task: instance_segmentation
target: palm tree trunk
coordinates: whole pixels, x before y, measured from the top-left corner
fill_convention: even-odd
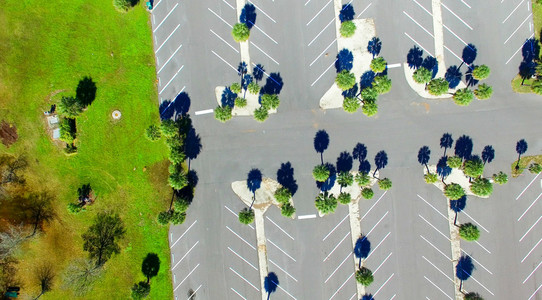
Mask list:
[[[271,299],[270,298],[270,292],[268,292],[268,295],[267,300]]]
[[[446,156],[447,148],[448,147],[443,147],[445,148],[444,153],[443,157],[444,156]]]
[[[458,213],[456,210],[455,212],[454,225],[457,226],[456,224]]]
[[[253,195],[253,200],[249,208],[249,210],[251,210],[253,205],[255,201],[255,191]]]
[[[464,61],[462,61],[462,62],[458,68],[459,70],[461,67],[464,63]]]
[[[147,284],[149,284],[150,280],[150,276],[147,276]]]
[[[172,208],[173,203],[174,201],[175,195],[175,191],[172,187],[172,197],[170,203],[169,210],[173,209]]]
[[[362,259],[360,256],[359,261],[358,268],[361,269],[361,263]]]
[[[323,152],[320,152],[321,156],[321,163],[323,166]]]
[[[373,178],[377,178],[375,176],[376,172],[380,169],[378,168],[377,167],[373,173]]]
[[[425,165],[428,173],[430,173],[430,171],[429,171],[427,163]]]
[[[517,164],[515,168],[516,170],[519,169],[519,166],[521,154],[520,155],[519,153],[518,158]]]
[[[524,82],[526,78],[523,78],[521,84],[522,85],[524,85]]]

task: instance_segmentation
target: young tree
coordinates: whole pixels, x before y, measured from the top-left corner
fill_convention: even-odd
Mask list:
[[[486,197],[492,194],[493,188],[492,184],[489,180],[485,178],[480,177],[473,180],[473,181],[470,187],[471,191],[477,196]]]
[[[180,190],[188,185],[188,180],[187,175],[183,169],[180,165],[179,166],[175,168],[174,172],[170,174],[168,178],[168,182],[171,187],[176,190]]]
[[[76,259],[69,264],[63,277],[63,287],[72,289],[76,296],[82,296],[92,289],[93,285],[96,281],[103,273],[103,269],[97,267],[93,261],[89,259]]]
[[[448,199],[453,200],[457,200],[464,196],[465,195],[465,191],[464,190],[460,185],[455,183],[452,183],[444,187],[444,194]]]
[[[370,181],[370,177],[367,173],[363,172],[360,172],[356,174],[355,179],[359,186],[363,187],[369,185]]]
[[[531,83],[531,91],[539,95],[542,95],[542,81],[541,79],[537,79]]]
[[[237,94],[241,93],[241,88],[242,90],[241,84],[237,82],[231,84],[230,89],[233,93]],[[242,72],[241,70],[240,74]]]
[[[476,66],[472,71],[472,75],[474,79],[478,80],[482,80],[488,78],[490,74],[490,69],[488,66],[484,65],[479,65],[481,66]]]
[[[254,81],[249,84],[248,85],[248,91],[252,94],[257,95],[260,91],[261,88],[260,87],[257,82]]]
[[[379,94],[383,94],[388,93],[391,89],[392,84],[391,79],[389,79],[387,75],[379,75],[374,78],[373,83],[373,87],[378,93]]]
[[[372,189],[367,187],[366,187],[362,189],[361,194],[364,199],[368,199],[368,200],[373,198],[374,197],[374,193]]]
[[[341,36],[347,38],[353,36],[356,30],[356,25],[352,22],[354,21],[349,20],[349,21],[342,22],[340,28],[340,32]]]
[[[416,83],[420,84],[424,84],[426,85],[431,81],[432,77],[432,72],[428,70],[428,69],[424,67],[419,67],[413,74],[413,79]]]
[[[101,266],[114,254],[120,253],[120,248],[118,244],[118,241],[123,238],[126,232],[124,225],[118,214],[102,212],[97,214],[93,224],[89,228],[82,236],[84,243],[83,249],[89,253],[90,258],[96,260],[96,266]]]
[[[271,109],[277,109],[280,103],[280,101],[277,94],[263,94],[261,97],[261,106],[268,110]]]
[[[37,299],[41,297],[41,296],[52,289],[53,281],[55,274],[52,267],[51,263],[47,263],[42,265],[36,270],[36,278],[39,283],[41,290],[40,294],[34,299]]]
[[[183,224],[186,218],[186,213],[173,210],[171,213],[170,222],[175,225]]]
[[[508,175],[501,171],[498,173],[493,175],[493,178],[494,182],[500,185],[502,185],[508,182]]]
[[[470,292],[466,294],[465,293],[464,300],[484,300],[482,296],[477,293],[473,292]]]
[[[64,115],[69,118],[74,118],[78,116],[83,110],[83,108],[77,100],[76,98],[69,96],[62,96],[62,97],[58,105],[59,111]]]
[[[316,181],[320,182],[324,182],[328,179],[330,175],[330,171],[327,165],[322,164],[314,167],[313,172],[313,176]]]
[[[157,222],[161,225],[165,225],[169,224],[170,221],[172,216],[172,211],[170,210],[166,211],[163,211],[158,214],[157,218]]]
[[[259,122],[263,122],[268,118],[269,114],[268,110],[266,108],[262,106],[254,110],[254,119]]]
[[[463,163],[463,159],[461,157],[457,156],[452,156],[447,158],[447,162],[446,162],[448,167],[453,168],[459,168],[461,167]]]
[[[367,116],[370,117],[376,114],[378,110],[378,107],[375,100],[371,100],[373,101],[364,101],[362,108],[362,112]]]
[[[378,58],[374,58],[371,62],[370,67],[372,71],[378,74],[378,73],[382,73],[386,68],[387,64],[386,60],[382,57],[376,57]]]
[[[242,23],[238,23],[233,26],[231,34],[232,34],[233,39],[237,42],[242,42],[247,41],[250,35],[250,30],[246,24]]]
[[[138,282],[140,283],[134,284],[134,285],[131,289],[132,293],[131,294],[132,299],[137,300],[139,300],[145,298],[149,295],[150,291],[150,287],[149,283],[142,281]]]
[[[369,268],[361,267],[363,268],[357,269],[355,277],[356,277],[356,281],[366,287],[370,285],[374,280],[374,278],[371,270],[367,269]]]
[[[62,141],[66,142],[68,144],[72,144],[76,138],[76,123],[75,119],[69,118],[62,118],[60,122],[59,123],[60,135],[59,139]]]
[[[247,100],[246,98],[238,97],[235,99],[234,106],[236,107],[243,108],[247,106]]]
[[[247,225],[253,222],[255,217],[254,211],[253,209],[245,208],[239,213],[238,218],[240,222],[241,223]]]
[[[156,276],[157,275],[160,268],[160,260],[157,254],[153,253],[148,253],[144,260],[143,259],[142,268],[142,273],[146,276],[147,280],[146,284],[149,284],[151,278]]]
[[[436,183],[438,181],[438,177],[437,174],[432,173],[428,173],[424,175],[424,181],[425,179],[426,183],[431,184]]]
[[[277,201],[282,204],[289,203],[290,198],[291,200],[292,195],[289,189],[285,187],[280,187],[275,191],[274,196]]]
[[[216,119],[221,122],[224,123],[232,118],[232,108],[229,106],[227,105],[223,107],[221,106],[217,106],[214,111],[215,115],[215,119]]]
[[[490,98],[492,96],[493,92],[493,91],[492,87],[484,83],[483,83],[479,85],[478,86],[474,91],[474,93],[477,99],[481,100],[485,100]]]
[[[538,173],[542,172],[542,166],[540,164],[536,163],[532,163],[529,167],[529,171],[534,174],[540,174]]]
[[[283,204],[282,203],[281,210],[281,214],[286,217],[290,217],[295,213],[296,209],[288,202]]]
[[[351,201],[352,200],[351,195],[350,193],[341,192],[337,198],[338,202],[345,205],[349,204]]]
[[[459,226],[459,233],[460,237],[467,241],[477,241],[480,235],[479,229],[476,226],[471,223],[464,223]]]
[[[426,88],[430,94],[435,96],[439,96],[447,92],[449,88],[449,83],[443,78],[436,78],[431,80],[428,84]]]
[[[179,134],[179,128],[177,124],[172,120],[170,119],[166,119],[161,122],[160,127],[162,135],[163,135],[167,138],[173,138],[177,135]]]
[[[156,141],[160,139],[161,137],[161,133],[160,128],[156,125],[153,124],[146,128],[145,134],[146,138],[151,141]]]
[[[386,178],[385,178],[378,181],[379,188],[382,190],[387,190],[391,189],[392,185],[392,181],[390,179]]]
[[[455,103],[460,106],[467,106],[471,103],[474,98],[474,94],[471,90],[467,88],[462,88],[464,89],[459,89],[454,93],[453,98]]]
[[[518,141],[516,145],[516,151],[518,154],[518,158],[517,163],[515,167],[516,170],[518,170],[521,157],[527,150],[528,149],[528,145],[526,141],[523,139],[522,139]]]
[[[352,185],[354,181],[354,176],[349,172],[339,172],[338,176],[337,177],[337,182],[340,186],[340,187],[342,191],[342,188]]]
[[[335,81],[338,87],[344,91],[351,89],[356,84],[356,80],[355,75],[347,70],[342,70],[342,71],[338,73],[336,78]]]
[[[332,195],[331,195],[327,192],[323,192],[325,193],[321,193],[316,197],[315,204],[315,205],[317,209],[320,213],[325,214],[333,213],[337,207],[338,203],[337,204],[337,199]]]
[[[479,158],[475,157],[466,161],[465,162],[463,166],[463,171],[465,175],[471,178],[476,178],[480,177],[483,173],[484,167],[483,161]]]
[[[356,112],[359,108],[361,104],[360,103],[356,98],[350,97],[345,97],[343,101],[343,108],[346,112],[351,113],[352,113]]]

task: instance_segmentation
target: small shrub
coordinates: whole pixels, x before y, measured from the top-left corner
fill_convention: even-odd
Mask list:
[[[353,113],[357,111],[361,105],[360,106],[360,101],[355,98],[351,97],[345,97],[343,101],[343,108],[346,112],[351,113]]]
[[[281,214],[286,217],[292,217],[296,210],[290,203],[284,203],[281,207]]]
[[[257,108],[254,112],[254,119],[259,122],[263,122],[267,119],[269,115],[268,111],[265,107],[261,106],[263,107]]]
[[[374,193],[372,189],[367,187],[362,189],[361,194],[364,199],[372,199],[374,195]]]
[[[137,284],[133,284],[135,285],[131,288],[132,293],[131,294],[132,299],[137,300],[139,300],[145,298],[149,295],[150,291],[150,286],[147,282],[143,281],[142,281]]]
[[[72,144],[74,141],[76,137],[76,123],[75,119],[71,118],[64,118],[59,122],[60,135],[59,139],[62,141],[66,142],[68,144]]]
[[[78,204],[74,203],[68,203],[67,208],[68,212],[72,214],[77,214],[83,210],[82,206]]]
[[[228,106],[223,106],[225,107],[218,106],[214,111],[215,115],[215,119],[216,119],[221,122],[224,123],[232,118],[232,108]]]
[[[538,173],[542,172],[542,166],[540,164],[536,163],[532,163],[529,167],[529,171],[534,174],[540,174]]]
[[[385,178],[378,181],[379,188],[382,190],[387,190],[391,189],[392,185],[392,181],[390,179],[386,178]]]
[[[170,138],[175,136],[179,134],[179,129],[177,125],[174,121],[170,119],[166,119],[161,122],[160,126],[161,134],[167,138]]]
[[[284,204],[285,203],[289,203],[290,198],[291,200],[292,195],[289,189],[285,187],[281,187],[277,189],[274,194],[275,199],[280,203]]]
[[[498,173],[493,175],[493,178],[494,182],[500,185],[502,185],[508,182],[508,175],[501,171]]]
[[[160,139],[161,137],[161,133],[160,128],[156,125],[152,124],[154,125],[151,125],[146,129],[145,134],[146,138],[150,140],[151,141],[156,141]]]
[[[342,194],[341,192],[337,198],[338,202],[342,204],[346,205],[350,203],[352,199],[351,200],[351,195],[348,193],[342,192]]]
[[[476,226],[471,223],[460,224],[459,233],[460,237],[467,241],[477,241],[480,235],[479,229]]]
[[[354,35],[356,30],[356,26],[353,21],[348,20],[350,21],[341,22],[340,32],[341,36],[345,37],[346,38],[350,37]]]
[[[437,182],[438,181],[438,177],[437,174],[433,173],[428,173],[424,175],[425,182],[429,184],[433,184]]]
[[[233,39],[237,42],[242,42],[247,41],[250,35],[250,30],[246,24],[242,23],[238,23],[233,26],[231,34],[232,34]]]
[[[235,100],[235,104],[234,104],[236,107],[243,108],[247,106],[247,99],[241,97],[237,97]]]

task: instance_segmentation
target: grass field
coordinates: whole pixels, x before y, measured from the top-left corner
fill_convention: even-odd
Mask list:
[[[159,122],[157,103],[155,67],[148,13],[141,4],[127,13],[119,13],[113,8],[111,0],[84,1],[80,0],[39,1],[35,0],[0,0],[0,54],[0,118],[17,125],[19,140],[8,149],[0,143],[0,153],[25,154],[30,164],[25,174],[29,189],[38,191],[45,190],[56,195],[55,208],[58,218],[45,228],[45,233],[27,242],[19,255],[18,276],[23,284],[23,293],[34,297],[40,292],[33,270],[44,261],[54,263],[56,275],[52,291],[45,294],[41,299],[74,299],[72,292],[61,288],[62,271],[70,261],[88,254],[83,251],[81,235],[90,225],[97,212],[111,210],[120,214],[128,233],[121,243],[121,253],[112,257],[105,265],[105,274],[85,299],[127,299],[133,284],[144,279],[141,269],[141,262],[148,252],[157,253],[161,260],[160,273],[151,280],[151,299],[171,299],[172,295],[167,228],[156,224],[156,214],[167,206],[170,194],[167,184],[167,149],[163,142],[151,143],[144,138],[144,130],[149,124]],[[97,85],[97,98],[77,120],[77,138],[78,154],[67,157],[58,146],[51,141],[46,133],[43,114],[60,95],[74,95],[78,82],[85,76],[90,76]],[[67,214],[66,203],[76,201],[78,187],[89,182],[97,196],[96,203],[85,212],[75,215]],[[122,119],[115,122],[111,119],[111,112],[118,108],[122,113]],[[58,96],[50,97],[55,92],[61,92]]]

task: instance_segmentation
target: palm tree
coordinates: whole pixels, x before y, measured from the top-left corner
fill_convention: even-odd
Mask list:
[[[483,83],[479,85],[478,85],[477,89],[474,90],[474,93],[476,97],[480,100],[484,100],[489,99],[492,95],[493,91],[492,87],[484,83]]]
[[[374,278],[371,270],[367,269],[369,268],[361,267],[363,268],[358,269],[355,276],[358,283],[362,284],[362,285],[367,287],[368,286],[374,281]]]
[[[430,154],[431,152],[428,146],[424,146],[420,148],[418,154],[418,162],[426,167],[427,171],[427,173],[430,173],[427,164],[430,158]]]
[[[331,195],[327,192],[323,192],[325,193],[321,193],[316,197],[315,204],[316,207],[320,213],[325,214],[333,213],[337,207],[338,203],[336,198],[332,195]]]
[[[427,89],[430,94],[435,96],[439,96],[447,92],[449,88],[449,83],[443,78],[435,78],[430,81],[427,86]]]
[[[376,57],[378,58],[374,58],[371,62],[370,67],[372,71],[378,74],[378,73],[382,73],[386,68],[387,63],[385,59],[382,57]]]
[[[354,180],[354,176],[349,172],[340,172],[337,177],[337,182],[340,186],[340,190],[342,193],[342,188],[345,187],[352,185]]]
[[[471,90],[467,88],[463,88],[456,91],[453,96],[454,101],[457,105],[462,106],[467,106],[471,103],[474,98],[474,94]]]
[[[444,190],[444,194],[448,199],[453,200],[457,200],[464,196],[465,195],[465,191],[464,190],[460,185],[455,183],[451,183],[451,184],[445,186]]]
[[[431,81],[432,77],[432,72],[426,68],[424,67],[419,67],[413,74],[413,79],[416,83],[428,85],[427,84]]]
[[[490,69],[488,66],[484,65],[479,65],[481,66],[476,66],[472,71],[472,75],[474,79],[478,80],[482,80],[487,78],[490,74]]]
[[[466,161],[465,162],[463,167],[463,171],[465,175],[469,177],[469,182],[470,182],[472,178],[476,178],[480,177],[483,173],[484,168],[484,164],[482,160],[476,156],[473,157],[473,158]]]
[[[522,139],[518,141],[516,145],[516,151],[518,154],[518,160],[515,169],[518,170],[521,156],[522,155],[527,151],[528,147],[528,146],[527,142],[523,139]]]
[[[477,241],[480,235],[479,229],[474,224],[470,223],[464,223],[459,226],[459,233],[460,237],[467,241]]]

